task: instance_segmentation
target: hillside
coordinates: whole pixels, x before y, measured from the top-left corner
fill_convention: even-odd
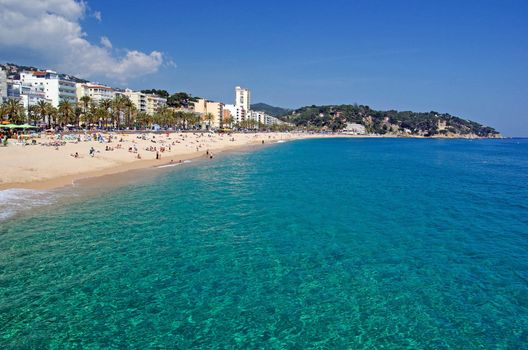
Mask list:
[[[364,126],[367,133],[398,135],[431,136],[437,136],[454,137],[459,136],[500,137],[499,133],[492,127],[484,126],[476,122],[460,118],[446,113],[428,112],[397,111],[393,110],[385,111],[376,111],[367,106],[353,104],[355,105],[335,105],[302,107],[289,113],[280,119],[302,127],[313,128],[321,128],[331,130],[340,130],[345,128],[348,123],[360,124]]]
[[[31,66],[20,65],[11,63],[0,64],[0,65],[7,73],[8,77],[13,78],[18,78],[20,73],[24,71],[41,71],[46,70]],[[89,80],[82,79],[69,74],[58,73],[60,78],[70,80],[79,83],[85,83]]]
[[[291,112],[293,110],[284,108],[272,106],[264,103],[257,103],[250,106],[252,110],[264,112],[272,116],[276,117],[283,116]]]

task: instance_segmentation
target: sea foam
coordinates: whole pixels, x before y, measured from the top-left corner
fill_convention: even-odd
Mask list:
[[[45,191],[26,189],[15,188],[13,189],[8,189],[0,191],[0,221],[3,221],[16,215],[22,212],[36,207],[50,204],[56,200],[57,195],[51,191]]]

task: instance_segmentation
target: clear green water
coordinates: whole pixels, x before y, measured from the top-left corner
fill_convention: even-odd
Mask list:
[[[0,349],[132,348],[277,349],[528,349],[528,140],[477,141],[333,139],[291,142],[250,153],[237,153],[200,165],[164,171],[157,177],[85,197],[80,189],[74,189],[78,196],[0,222]]]

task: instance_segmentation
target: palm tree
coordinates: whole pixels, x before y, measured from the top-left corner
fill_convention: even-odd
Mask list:
[[[125,114],[124,113],[125,119],[125,126],[129,128],[132,128],[133,119],[133,115],[137,112],[137,109],[133,103],[128,96],[123,96],[123,103]]]
[[[111,104],[112,112],[111,116],[112,120],[112,126],[119,128],[119,126],[121,122],[121,118],[123,110],[126,108],[126,100],[129,98],[122,95],[116,95],[112,100],[112,106]]]
[[[151,124],[153,120],[153,117],[145,112],[138,112],[136,119],[137,124],[138,124],[140,129],[148,129]]]
[[[38,106],[36,105],[32,105],[28,107],[28,117],[29,121],[34,122],[32,123],[36,125],[41,119],[40,116],[38,112]]]
[[[231,127],[232,121],[233,123],[233,118],[230,116],[226,117],[224,117],[223,121],[223,125],[224,127],[227,126]]]
[[[24,121],[25,117],[25,110],[23,106],[20,102],[20,101],[12,99],[9,99],[5,104],[3,114],[8,115],[9,119],[12,123],[20,123]]]
[[[91,97],[89,96],[82,96],[80,99],[81,104],[82,102],[83,112],[86,114],[88,110],[89,105],[90,107]]]
[[[59,123],[60,126],[74,122],[75,116],[75,111],[72,103],[68,102],[70,101],[62,100],[64,101],[60,101],[58,109],[58,116],[60,119],[61,123]]]
[[[107,125],[108,121],[108,117],[110,116],[110,111],[112,107],[112,100],[106,99],[104,99],[100,101],[99,105],[99,109],[97,114],[99,118],[99,121],[103,121],[103,125]]]
[[[211,113],[207,113],[203,116],[203,120],[208,122],[207,129],[209,130],[211,127],[211,123],[214,118],[214,115]]]
[[[83,114],[81,120],[81,124],[82,124],[86,127],[84,128],[90,129],[97,120],[96,119],[96,113],[97,105],[92,101],[91,101],[88,106],[86,110]]]
[[[169,107],[164,105],[165,106],[160,106],[157,110],[156,115],[158,124],[163,125],[167,127],[172,123],[173,118],[173,114]]]
[[[35,113],[39,115],[41,120],[42,120],[45,122],[46,122],[45,118],[46,118],[49,103],[44,100],[39,100],[35,106]]]
[[[173,114],[174,121],[175,125],[181,126],[183,121],[184,113],[183,111],[174,111]]]
[[[56,124],[54,125],[56,126],[58,122],[58,110],[54,106],[49,103],[47,104],[46,113],[47,117],[49,126],[51,129],[52,124]]]
[[[3,120],[5,115],[7,114],[7,109],[6,104],[5,102],[0,105],[0,121],[2,121]]]

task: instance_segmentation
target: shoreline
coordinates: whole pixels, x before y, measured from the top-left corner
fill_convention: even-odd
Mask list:
[[[168,154],[162,154],[161,159],[136,159],[132,161],[118,163],[110,165],[100,169],[92,169],[46,178],[22,181],[0,182],[0,191],[12,189],[45,190],[50,190],[74,186],[78,181],[95,180],[108,176],[113,176],[137,170],[154,169],[172,164],[177,165],[184,162],[202,159],[207,160],[205,150],[199,150],[190,152],[177,152]],[[211,152],[215,157],[233,151],[239,151],[256,149],[280,143],[281,140],[286,142],[305,139],[324,138],[350,138],[350,135],[296,134],[292,134],[274,135],[274,138],[266,142],[262,143],[262,137],[267,137],[267,134],[246,134],[259,139],[250,140],[237,144],[228,144],[221,147],[211,148]],[[47,153],[53,154],[54,150]],[[280,135],[282,138],[275,138]],[[36,147],[34,146],[24,146],[27,147]]]
[[[182,152],[180,150],[175,153],[161,155],[161,159],[139,159],[123,161],[117,161],[111,164],[102,167],[83,170],[67,174],[61,174],[57,176],[50,176],[46,178],[30,179],[22,181],[18,181],[0,182],[0,191],[11,189],[46,190],[56,189],[71,186],[75,186],[76,182],[87,180],[95,180],[102,177],[120,174],[136,170],[153,169],[173,164],[176,165],[180,162],[191,161],[201,159],[206,159],[205,151],[201,150],[189,152]],[[245,142],[234,144],[226,144],[216,148],[212,147],[211,150],[215,155],[222,154],[233,151],[264,147],[279,143],[281,140],[285,142],[305,139],[328,138],[400,138],[404,139],[408,138],[421,139],[460,139],[458,138],[435,138],[413,137],[403,137],[368,135],[332,134],[288,133],[267,133],[257,134],[232,134],[236,136],[244,135],[247,139]],[[129,133],[128,136],[136,136],[146,134],[144,133]],[[12,146],[8,149],[0,149],[0,151],[12,149],[17,150],[16,146]],[[265,139],[265,137],[273,137],[273,139]],[[0,160],[2,160],[2,153],[0,153]],[[48,155],[54,151],[49,150]],[[268,141],[262,144],[262,140]],[[35,146],[24,146],[27,147],[37,147]],[[69,162],[72,159],[66,158]],[[174,136],[179,133],[173,133]]]

